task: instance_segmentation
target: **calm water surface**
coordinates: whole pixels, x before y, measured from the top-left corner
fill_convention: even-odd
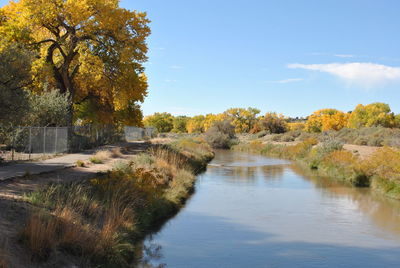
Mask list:
[[[285,161],[231,151],[219,151],[205,173],[199,176],[195,193],[176,217],[166,223],[162,230],[145,241],[148,262],[155,266],[161,264],[172,267],[400,267],[400,202],[384,198],[365,189],[356,189],[309,174]]]

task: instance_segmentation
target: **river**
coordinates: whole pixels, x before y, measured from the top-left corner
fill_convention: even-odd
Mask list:
[[[172,219],[165,224],[159,232],[147,238],[145,242],[145,261],[154,266],[158,265],[177,268],[184,267],[333,267],[400,267],[400,201],[388,199],[367,189],[353,188],[318,176],[284,160],[275,159],[245,153],[228,151],[218,151],[215,158],[210,164],[206,172],[198,177],[195,193],[182,210]]]

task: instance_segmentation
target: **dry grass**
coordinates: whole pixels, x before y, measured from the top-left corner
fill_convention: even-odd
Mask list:
[[[144,232],[156,223],[166,218],[179,208],[190,193],[195,180],[191,166],[191,159],[174,149],[163,146],[153,148],[148,154],[140,154],[131,162],[126,161],[118,164],[106,176],[86,182],[52,185],[43,190],[31,193],[26,199],[33,204],[41,208],[44,215],[40,214],[33,214],[28,221],[22,233],[24,243],[32,254],[32,259],[36,261],[45,261],[56,249],[60,249],[79,258],[89,260],[90,265],[106,267],[127,267],[132,261],[135,251],[134,242],[142,237]],[[94,156],[100,158],[110,157],[110,153],[99,152]]]
[[[117,147],[115,149],[114,147],[111,151],[111,157],[114,158],[122,158],[123,156],[122,151],[121,153],[121,148]]]
[[[56,246],[57,241],[57,230],[59,227],[59,222],[56,218],[46,215],[40,213],[38,214],[33,214],[28,220],[26,225],[21,233],[22,240],[23,240],[30,253],[31,260],[34,262],[39,262],[47,260],[50,255]]]
[[[85,167],[85,162],[81,160],[77,160],[76,163],[77,167]]]
[[[102,150],[95,153],[90,159],[90,161],[94,164],[100,164],[104,163],[104,162],[112,157],[112,153],[110,151],[106,150]]]

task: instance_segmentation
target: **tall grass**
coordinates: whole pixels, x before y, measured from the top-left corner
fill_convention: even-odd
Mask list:
[[[365,159],[361,159],[356,155],[351,152],[343,150],[341,142],[331,138],[317,145],[317,140],[313,138],[309,138],[304,141],[294,145],[264,144],[257,140],[247,143],[243,143],[238,145],[233,148],[235,150],[247,152],[263,154],[263,155],[288,159],[299,161],[312,169],[316,169],[319,174],[344,181],[359,187],[366,187],[370,186],[390,197],[400,199],[400,150],[395,148],[387,147],[382,147],[375,151],[372,155]]]
[[[140,239],[150,230],[179,209],[192,191],[199,165],[204,166],[213,156],[212,151],[200,141],[194,140],[177,141],[173,146],[156,146],[147,153],[140,154],[131,161],[117,162],[113,170],[106,175],[89,181],[76,183],[50,185],[44,189],[31,193],[26,197],[27,201],[38,207],[41,213],[34,212],[28,220],[24,228],[21,232],[21,240],[32,256],[32,262],[45,262],[51,255],[60,250],[77,257],[95,267],[128,267],[134,259],[135,253],[135,243]]]

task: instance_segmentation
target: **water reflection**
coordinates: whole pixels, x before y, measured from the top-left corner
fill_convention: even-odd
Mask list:
[[[165,225],[161,231],[145,241],[144,260],[143,268],[166,264],[167,267],[352,267],[400,267],[400,202],[387,199],[366,189],[358,189],[345,186],[341,183],[316,176],[311,172],[307,172],[285,161],[240,153],[222,151],[217,153],[216,158],[205,174],[199,177],[196,189],[196,193],[179,214]]]
[[[324,194],[329,194],[333,197],[344,197],[348,199],[361,211],[372,219],[375,224],[384,229],[390,232],[395,233],[400,236],[400,202],[397,200],[391,199],[384,196],[367,188],[358,188],[345,186],[343,183],[319,176],[310,170],[306,170],[297,165],[292,165],[292,170],[304,178],[304,179],[312,181],[317,187],[324,191]]]

